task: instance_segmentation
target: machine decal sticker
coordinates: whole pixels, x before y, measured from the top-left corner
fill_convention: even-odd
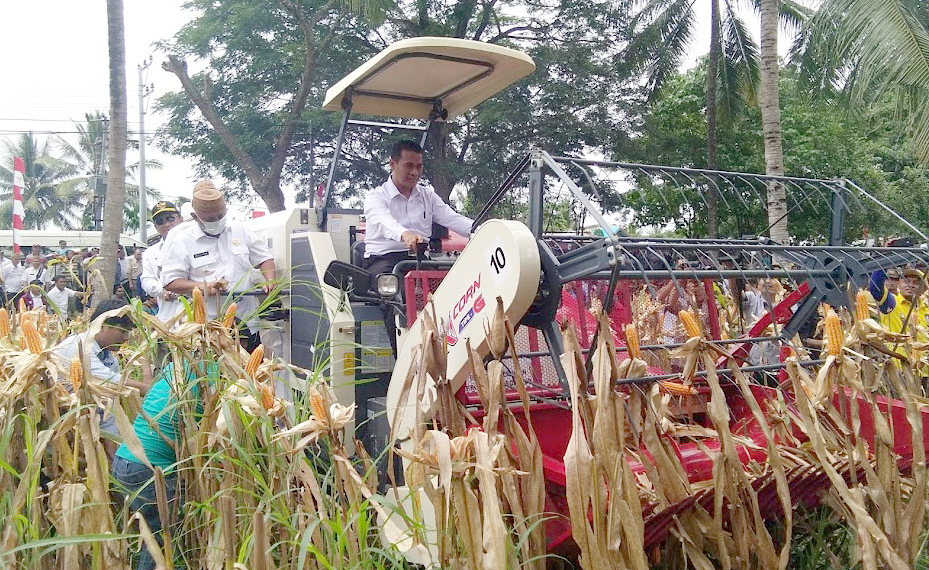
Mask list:
[[[449,315],[449,321],[452,322],[458,319],[459,315],[463,312],[468,305],[468,302],[478,294],[479,294],[481,287],[481,274],[479,273],[476,280],[471,284],[468,287],[456,303]]]
[[[479,295],[472,306],[464,316],[459,323],[458,332],[461,333],[473,319],[473,317],[483,309],[486,305],[482,295]]]

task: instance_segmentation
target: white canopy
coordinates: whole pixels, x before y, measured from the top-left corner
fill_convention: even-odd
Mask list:
[[[437,99],[447,112],[449,119],[461,114],[534,71],[535,65],[530,57],[516,50],[476,41],[434,37],[420,37],[400,41],[385,49],[327,90],[323,109],[339,111],[343,109],[343,100],[350,96],[352,113],[401,118],[428,119]]]

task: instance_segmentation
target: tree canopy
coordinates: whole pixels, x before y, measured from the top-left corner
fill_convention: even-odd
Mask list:
[[[851,110],[846,97],[837,91],[811,96],[794,67],[787,67],[782,74],[780,89],[785,168],[786,175],[819,179],[848,178],[882,199],[920,227],[929,228],[929,194],[915,190],[927,188],[929,172],[920,167],[908,148],[904,122],[894,119],[893,103],[889,99],[865,114]],[[614,157],[618,160],[699,168],[705,161],[704,95],[706,66],[701,64],[695,69],[673,76],[660,96],[644,117],[640,136],[636,137],[632,146],[624,143],[614,148]],[[758,108],[748,108],[729,124],[721,128],[718,151],[719,170],[764,173],[762,132]],[[660,189],[643,185],[623,195],[623,206],[632,213],[633,224],[660,226],[675,224],[679,232],[690,235],[703,235],[706,219],[698,210],[691,219],[681,219],[681,206],[669,193],[659,199]],[[763,211],[738,210],[720,213],[720,234],[732,236],[759,232],[767,226]],[[790,232],[800,239],[811,238],[816,220],[791,217]],[[876,225],[873,220],[850,219],[850,232],[861,232],[864,226]]]
[[[642,102],[633,69],[618,56],[628,40],[628,8],[623,2],[564,0],[558,2],[446,0],[395,3],[380,22],[352,14],[338,4],[306,1],[299,4],[305,13],[327,9],[314,28],[319,46],[314,53],[313,78],[282,165],[280,183],[297,187],[299,200],[324,179],[334,145],[338,116],[318,110],[326,88],[373,54],[399,39],[424,35],[461,37],[516,47],[532,55],[538,67],[535,74],[450,124],[437,124],[430,134],[427,157],[427,177],[446,199],[455,188],[467,188],[466,205],[480,203],[534,141],[569,153],[605,147],[611,132],[626,131],[634,107]],[[195,0],[189,4],[198,15],[163,47],[173,57],[196,59],[204,70],[191,76],[191,82],[220,115],[237,143],[261,172],[270,173],[300,79],[308,50],[297,20],[285,2],[233,0],[218,2]],[[232,193],[248,198],[258,192],[273,211],[277,203],[268,202],[270,188],[262,193],[240,159],[202,113],[195,110],[188,93],[178,91],[162,97],[158,104],[171,117],[159,136],[163,148],[193,158],[199,175],[219,175],[233,183]],[[342,200],[350,202],[356,191],[383,181],[390,136],[353,137],[347,146],[339,189]]]

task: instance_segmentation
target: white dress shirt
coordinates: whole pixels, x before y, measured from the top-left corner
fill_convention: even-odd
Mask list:
[[[76,293],[75,291],[67,287],[59,290],[58,287],[52,287],[47,293],[48,300],[53,309],[60,311],[66,318],[68,313],[68,305],[69,301]]]
[[[165,323],[184,309],[177,297],[171,301],[164,299],[164,289],[161,281],[162,261],[162,249],[166,239],[162,238],[159,242],[145,250],[142,255],[142,263],[141,284],[143,291],[158,302],[157,318]]]
[[[473,220],[456,212],[438,196],[431,187],[420,184],[416,185],[408,198],[401,193],[389,176],[386,182],[369,193],[366,197],[364,205],[365,225],[365,257],[409,250],[400,237],[406,231],[412,231],[427,238],[431,237],[433,222],[443,225],[464,236],[469,236]]]
[[[24,284],[30,284],[34,280],[38,279],[45,285],[48,281],[49,271],[45,268],[40,266],[38,269],[30,265],[25,270]]]
[[[206,235],[196,223],[177,226],[169,234],[163,248],[168,254],[162,257],[161,282],[163,287],[178,279],[185,279],[200,282],[209,282],[225,279],[228,283],[228,290],[237,304],[236,314],[242,320],[253,320],[258,306],[256,297],[234,295],[238,293],[253,290],[253,268],[274,257],[267,244],[245,228],[241,222],[230,220],[221,234],[217,238]],[[226,302],[225,296],[221,295],[219,301],[223,305],[217,308],[217,300],[214,295],[207,299],[207,319],[214,319]]]
[[[12,294],[21,291],[25,283],[25,278],[26,266],[21,263],[15,265],[11,262],[9,266],[6,267],[2,275],[6,292]]]

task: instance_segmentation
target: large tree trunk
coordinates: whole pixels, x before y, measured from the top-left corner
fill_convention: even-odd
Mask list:
[[[719,35],[720,27],[719,0],[711,0],[711,36],[707,72],[706,95],[707,145],[707,168],[711,170],[717,170],[716,156],[717,152],[717,98],[718,70],[721,40]],[[718,190],[715,177],[711,177],[707,190],[707,236],[713,238],[717,236],[718,230],[717,212]]]
[[[125,197],[127,129],[127,113],[123,0],[107,0],[107,12],[110,79],[109,83],[110,99],[109,141],[108,154],[108,180],[103,215],[103,222],[100,251],[101,261],[98,265],[106,285],[103,294],[95,294],[93,300],[94,305],[113,291],[119,238],[123,227],[123,209]]]
[[[778,0],[761,0],[761,30],[760,47],[761,69],[760,81],[761,87],[761,110],[765,153],[766,175],[782,175],[784,170],[779,105],[778,82],[778,56],[777,52]],[[769,235],[775,241],[782,243],[789,242],[786,189],[782,183],[770,182],[767,189],[767,196]]]

